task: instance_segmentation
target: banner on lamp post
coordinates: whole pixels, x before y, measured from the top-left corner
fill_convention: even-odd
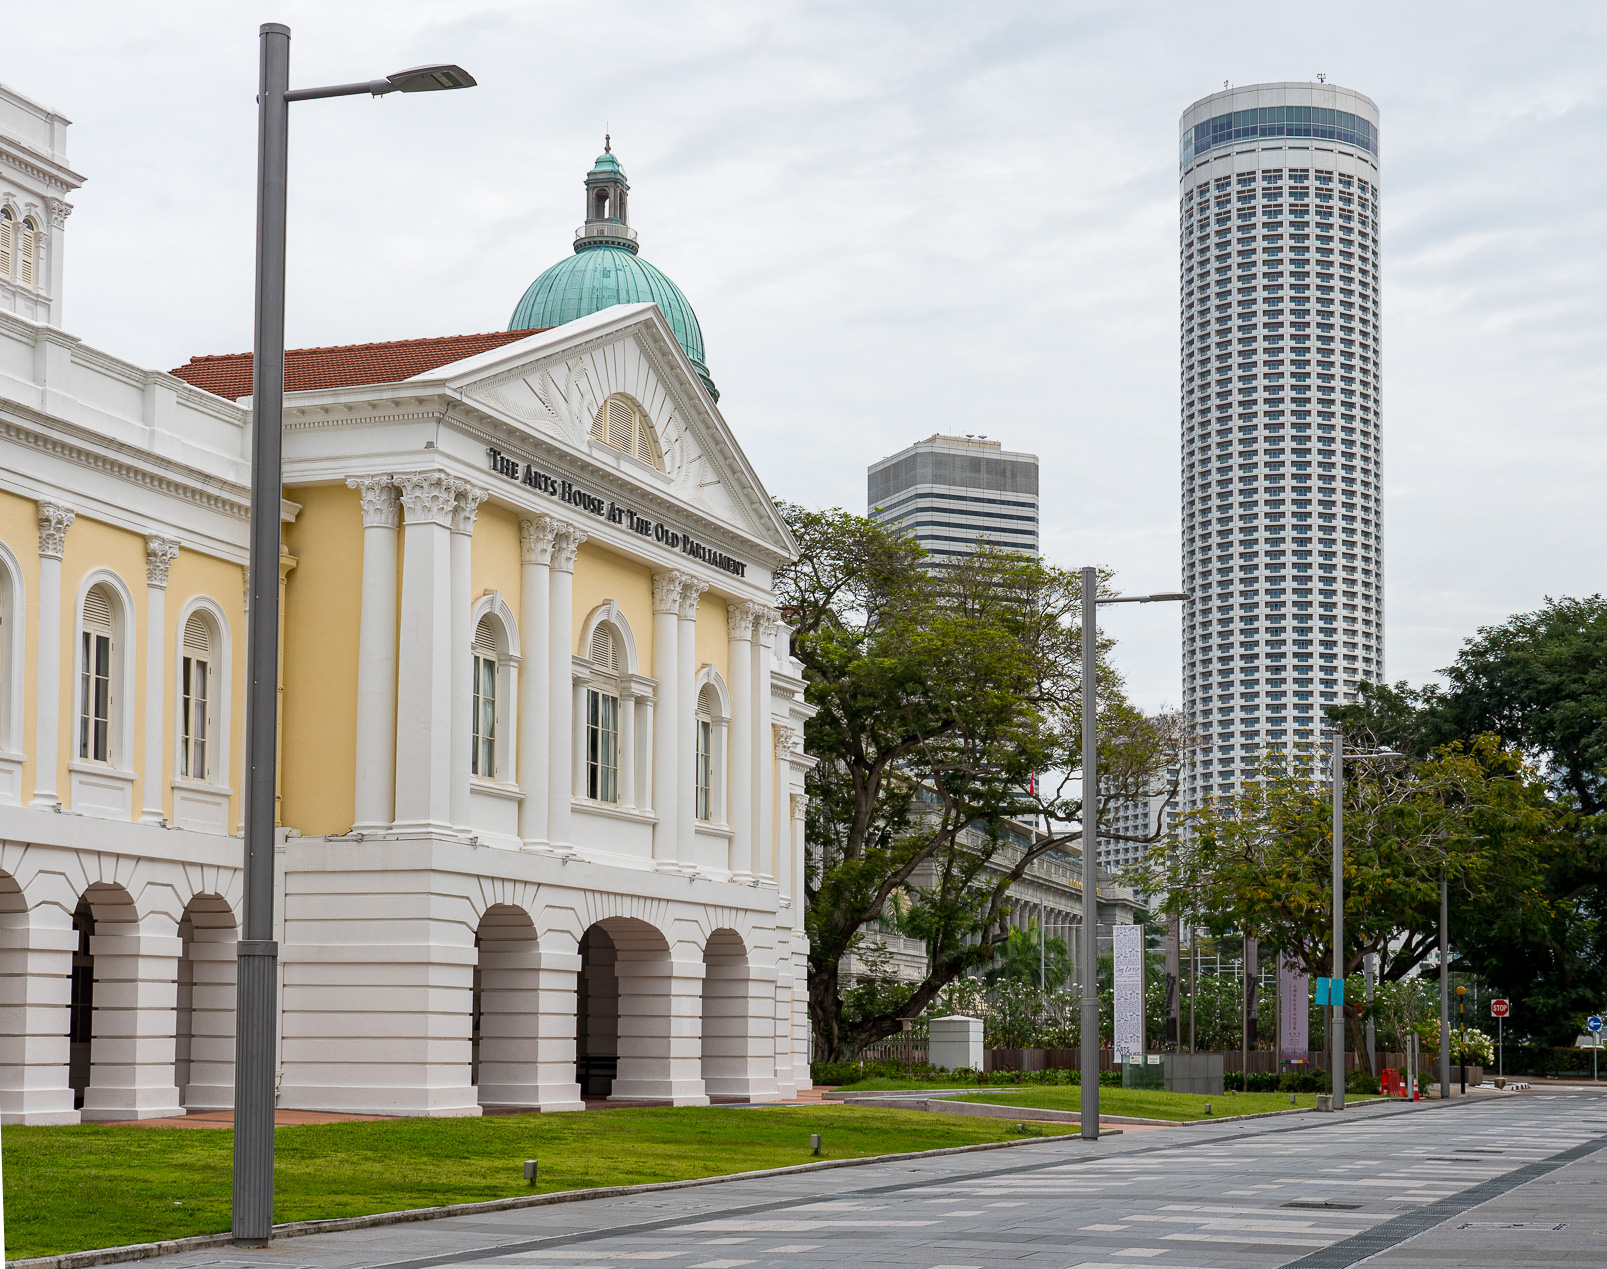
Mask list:
[[[1113,972],[1114,992],[1113,1047],[1118,1059],[1143,1053],[1145,1049],[1144,1016],[1144,926],[1118,923],[1112,927]]]
[[[1280,1059],[1306,1061],[1309,1057],[1309,1003],[1310,997],[1309,976],[1298,972],[1279,957],[1278,976],[1280,1032],[1278,1043]]]

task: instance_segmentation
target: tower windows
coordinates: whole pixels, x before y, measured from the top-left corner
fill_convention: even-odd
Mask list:
[[[43,239],[40,223],[32,215],[20,218],[10,207],[0,206],[0,279],[10,280],[14,278],[29,289],[37,289],[39,284],[40,261]]]

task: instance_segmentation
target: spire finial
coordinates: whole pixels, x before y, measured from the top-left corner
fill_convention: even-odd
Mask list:
[[[605,132],[605,153],[611,153],[611,135],[607,132]]]

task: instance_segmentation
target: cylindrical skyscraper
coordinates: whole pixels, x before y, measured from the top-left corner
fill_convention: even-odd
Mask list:
[[[1376,104],[1358,92],[1321,83],[1275,83],[1229,89],[1193,103],[1180,122],[1182,584],[1195,596],[1184,611],[1183,701],[1199,737],[1182,787],[1184,808],[1238,788],[1271,748],[1316,760],[1323,705],[1353,700],[1357,682],[1383,680],[1382,524],[1380,499],[1381,353],[1379,314],[1379,118]]]

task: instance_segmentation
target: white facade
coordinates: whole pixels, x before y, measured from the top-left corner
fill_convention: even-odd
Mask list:
[[[66,165],[66,118],[0,85],[0,310],[52,325],[61,324],[61,289],[66,221],[73,209],[66,199],[85,179]]]
[[[1371,99],[1331,84],[1281,83],[1230,89],[1196,102],[1181,117],[1180,218],[1182,553],[1184,587],[1195,596],[1185,609],[1183,640],[1184,703],[1199,738],[1183,786],[1183,808],[1234,790],[1272,748],[1308,754],[1320,735],[1323,705],[1353,700],[1357,683],[1384,677],[1378,111]]]
[[[280,804],[275,937],[281,948],[279,1106],[391,1114],[476,1115],[487,1105],[580,1110],[583,1093],[688,1104],[786,1094],[809,1083],[802,891],[806,703],[769,582],[792,543],[734,437],[656,306],[624,305],[400,381],[290,393],[286,400]],[[0,943],[0,1124],[148,1118],[231,1104],[235,950],[240,896],[249,406],[92,349],[45,322],[0,310]],[[652,462],[605,444],[593,422],[608,401],[627,399],[651,430]],[[0,156],[0,189],[19,185],[17,167]]]
[[[902,529],[938,561],[970,554],[979,543],[1036,556],[1039,548],[1039,468],[1037,455],[1003,450],[1001,442],[978,436],[948,436],[937,434],[871,465],[867,474],[867,501],[869,518]]]

